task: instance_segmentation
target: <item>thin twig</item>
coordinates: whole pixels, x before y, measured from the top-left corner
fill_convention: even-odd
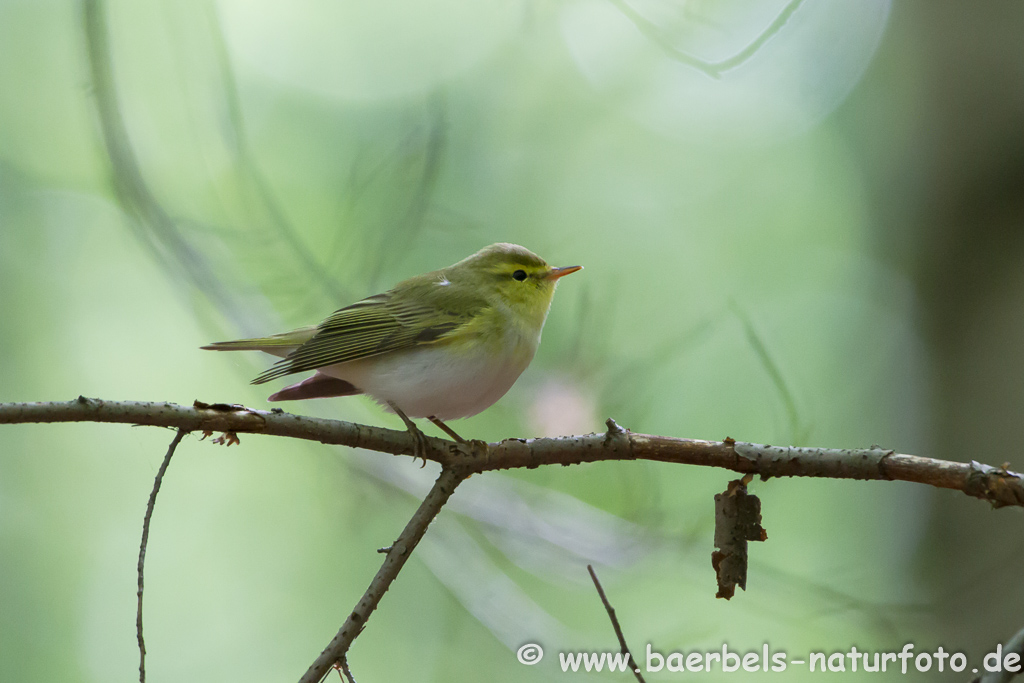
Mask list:
[[[353,641],[365,626],[368,619],[424,534],[429,525],[439,512],[458,485],[470,473],[444,467],[440,475],[423,501],[393,545],[388,550],[386,558],[364,594],[330,643],[300,679],[300,683],[316,683],[337,664],[345,665],[346,654]]]
[[[343,656],[339,664],[340,669],[346,679],[347,683],[356,683],[356,682],[352,674],[347,661],[347,656]]]
[[[150,494],[144,518],[137,569],[137,615],[136,619],[137,637],[140,655],[140,683],[145,683],[145,659],[146,651],[143,633],[143,605],[145,556],[147,547],[151,520],[155,505],[156,498],[161,486],[163,479],[177,446],[188,432],[180,428],[170,444],[156,475],[153,487]]]
[[[620,645],[620,652],[628,657],[628,664],[635,676],[640,683],[646,683],[636,663],[626,642],[614,609],[609,602],[601,584],[592,565],[588,564],[587,568],[612,624],[615,633]]]
[[[806,477],[869,480],[902,480],[958,491],[990,502],[994,506],[1024,506],[1024,476],[1003,467],[994,467],[977,462],[954,462],[898,453],[877,447],[866,449],[799,448],[740,442],[730,439],[710,441],[641,434],[620,429],[596,434],[537,439],[509,439],[480,448],[427,436],[425,459],[476,473],[494,470],[617,460],[646,460],[720,468],[761,477]],[[170,403],[105,401],[82,397],[68,402],[0,404],[0,423],[105,422],[172,427],[190,431],[208,431],[267,434],[349,446],[399,455],[412,455],[416,448],[414,439],[407,432],[273,411],[254,410],[239,406],[198,404],[193,408]]]
[[[1018,655],[1020,659],[1024,659],[1024,629],[1020,629],[1003,647],[1003,657],[1010,653],[1014,653]],[[1004,669],[998,672],[990,672],[985,674],[979,679],[981,683],[1007,683],[1021,672],[1011,672]]]
[[[730,308],[739,320],[745,331],[749,344],[775,388],[787,413],[790,425],[790,437],[794,443],[803,443],[809,434],[810,430],[807,426],[801,424],[800,415],[794,394],[785,379],[785,375],[769,351],[768,347],[756,329],[749,315],[736,302],[732,302]]]
[[[697,69],[718,80],[724,72],[740,66],[756,53],[773,37],[779,33],[800,6],[804,0],[792,0],[760,34],[743,49],[729,58],[716,62],[708,62],[675,47],[670,38],[653,22],[647,19],[623,0],[609,0],[613,5],[646,37],[660,47],[669,58]]]

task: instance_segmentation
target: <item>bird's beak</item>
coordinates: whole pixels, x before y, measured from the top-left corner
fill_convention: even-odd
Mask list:
[[[571,266],[567,267],[552,268],[544,277],[544,279],[551,280],[555,280],[569,274],[573,273],[582,269],[582,266]]]

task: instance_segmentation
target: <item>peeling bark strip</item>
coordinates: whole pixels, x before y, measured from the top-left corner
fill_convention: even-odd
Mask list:
[[[976,462],[954,462],[898,453],[880,448],[858,449],[795,448],[740,442],[727,438],[721,442],[641,434],[627,431],[612,422],[605,433],[537,439],[511,439],[489,444],[462,444],[427,436],[425,458],[467,474],[511,468],[568,465],[609,460],[647,460],[721,468],[762,477],[819,477],[867,480],[902,480],[956,490],[991,503],[994,507],[1013,506],[1024,507],[1024,476],[1003,467],[993,467]],[[278,410],[264,411],[226,404],[197,404],[193,407],[159,402],[109,401],[82,397],[66,402],[0,404],[0,423],[107,422],[171,427],[183,430],[266,434],[368,449],[398,455],[413,455],[416,445],[408,432],[291,414]]]
[[[748,476],[742,479],[731,481],[726,491],[715,496],[715,525],[714,544],[719,550],[712,552],[712,565],[716,572],[718,584],[717,598],[732,599],[737,585],[745,591],[747,573],[748,541],[766,541],[767,533],[761,525],[760,500],[747,492],[746,485],[752,477]]]

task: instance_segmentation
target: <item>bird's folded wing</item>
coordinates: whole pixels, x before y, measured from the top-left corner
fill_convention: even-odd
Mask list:
[[[398,296],[391,292],[372,296],[335,312],[318,326],[314,336],[254,380],[252,384],[260,384],[289,374],[306,371],[424,344],[435,343],[468,322],[484,304],[483,300],[461,301],[457,314],[439,305],[429,289],[421,293],[427,296],[412,297],[407,291]]]

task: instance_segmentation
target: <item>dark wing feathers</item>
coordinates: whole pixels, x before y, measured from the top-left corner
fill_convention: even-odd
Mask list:
[[[399,296],[393,291],[372,296],[337,311],[320,323],[314,336],[290,354],[253,380],[252,384],[260,384],[286,375],[373,356],[422,344],[434,343],[464,324],[485,304],[474,296],[460,301],[460,313],[454,313],[439,305],[436,281],[417,284],[415,293],[405,289]]]

